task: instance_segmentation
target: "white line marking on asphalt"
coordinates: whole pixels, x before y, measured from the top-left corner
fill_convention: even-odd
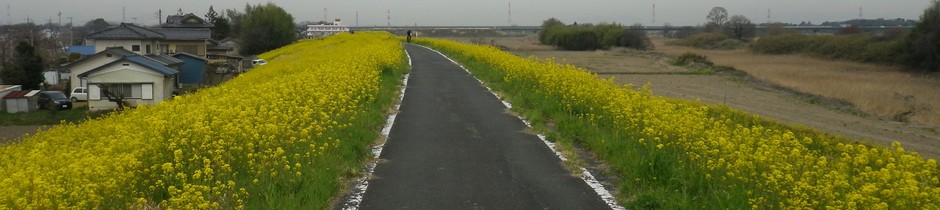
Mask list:
[[[369,184],[369,177],[373,174],[379,158],[387,141],[395,120],[400,109],[401,103],[405,94],[410,74],[410,73],[403,75],[403,80],[398,102],[393,107],[394,111],[387,118],[386,122],[381,131],[381,135],[385,136],[385,141],[376,145],[371,148],[372,153],[375,159],[368,164],[364,175],[357,181],[358,183],[354,189],[352,194],[345,203],[343,209],[346,210],[358,210]],[[412,65],[412,60],[406,49],[405,51],[410,69]]]
[[[611,193],[592,175],[590,171],[583,167],[579,167],[582,173],[581,179],[593,189],[611,209],[618,210],[625,210],[625,208],[619,205]],[[547,141],[545,135],[541,134],[535,134],[553,152],[557,157],[563,161],[568,161],[556,148],[555,143]],[[512,107],[511,103],[507,102],[481,81],[474,76],[475,79],[492,94],[498,98],[503,103],[507,109],[511,109]],[[421,45],[416,45],[422,47],[423,47],[432,51],[436,52],[464,70],[472,76],[473,75],[467,68],[440,52],[431,48]],[[531,123],[523,117],[517,115],[516,117],[522,121],[527,127],[532,128]]]

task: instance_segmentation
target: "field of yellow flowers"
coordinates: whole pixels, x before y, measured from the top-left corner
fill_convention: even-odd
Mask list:
[[[390,33],[339,34],[323,40],[306,40],[260,55],[270,62],[221,85],[169,100],[155,106],[141,107],[78,124],[60,125],[13,144],[0,146],[0,209],[324,209],[343,184],[342,179],[358,171],[369,154],[368,145],[378,138],[378,130],[384,121],[385,111],[392,102],[400,77],[408,68],[401,44]]]
[[[607,163],[620,178],[621,201],[629,208],[700,209],[779,209],[940,209],[940,183],[937,162],[906,151],[896,142],[892,148],[879,148],[855,143],[810,129],[783,125],[725,107],[653,96],[647,87],[621,86],[573,66],[557,64],[550,60],[518,57],[492,47],[423,38],[415,41],[439,50],[465,65],[474,75],[514,104],[513,109],[537,124],[553,126],[545,129],[551,139],[563,142],[576,142],[586,147]]]

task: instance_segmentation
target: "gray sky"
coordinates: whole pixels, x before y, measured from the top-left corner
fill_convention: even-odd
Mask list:
[[[2,0],[0,4],[0,19],[4,24],[24,22],[28,16],[37,23],[58,22],[57,13],[61,11],[63,24],[68,22],[68,17],[73,17],[75,25],[82,24],[89,20],[100,17],[113,23],[122,21],[122,6],[125,10],[124,21],[147,25],[157,24],[156,11],[162,9],[164,15],[173,14],[180,8],[186,13],[204,15],[212,4],[217,11],[235,8],[241,11],[246,3],[255,4],[270,2],[277,4],[293,15],[296,21],[312,20],[318,21],[323,19],[326,6],[329,19],[340,18],[348,25],[356,25],[356,14],[358,10],[358,22],[360,26],[387,25],[387,11],[391,11],[391,25],[472,25],[476,26],[505,25],[509,23],[508,7],[511,2],[512,23],[516,25],[538,25],[547,18],[556,17],[566,23],[577,22],[616,22],[626,24],[640,23],[646,25],[653,25],[653,3],[656,15],[655,25],[666,23],[674,25],[694,25],[702,23],[711,7],[723,6],[733,15],[744,15],[756,23],[767,22],[768,9],[772,10],[770,21],[798,23],[802,21],[810,21],[817,24],[826,21],[838,21],[859,18],[859,7],[863,8],[863,18],[898,18],[917,19],[932,0],[341,0],[121,0]]]

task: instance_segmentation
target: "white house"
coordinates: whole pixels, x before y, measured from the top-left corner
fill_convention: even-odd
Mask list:
[[[116,103],[110,101],[106,94],[103,94],[102,87],[108,88],[113,93],[123,96],[128,104],[133,107],[144,104],[156,104],[172,96],[178,85],[178,62],[166,63],[157,58],[140,55],[121,48],[107,48],[106,50],[66,66],[72,72],[72,87],[87,87],[89,96],[88,104],[90,110],[100,110],[117,108]]]
[[[331,24],[327,23],[322,23],[315,25],[308,25],[308,29],[306,31],[306,35],[309,37],[324,37],[340,33],[349,31],[349,27],[342,24],[340,19],[335,19],[335,22]]]

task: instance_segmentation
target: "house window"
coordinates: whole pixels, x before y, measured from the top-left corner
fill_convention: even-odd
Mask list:
[[[140,50],[140,45],[132,45],[132,51],[137,52],[141,51]]]
[[[151,45],[146,45],[145,48],[145,52],[148,54],[152,53],[151,52]]]
[[[135,84],[118,83],[114,84],[101,84],[109,90],[115,95],[122,96],[126,99],[153,99],[153,84]],[[100,91],[100,98],[105,99],[109,97],[102,88]]]

